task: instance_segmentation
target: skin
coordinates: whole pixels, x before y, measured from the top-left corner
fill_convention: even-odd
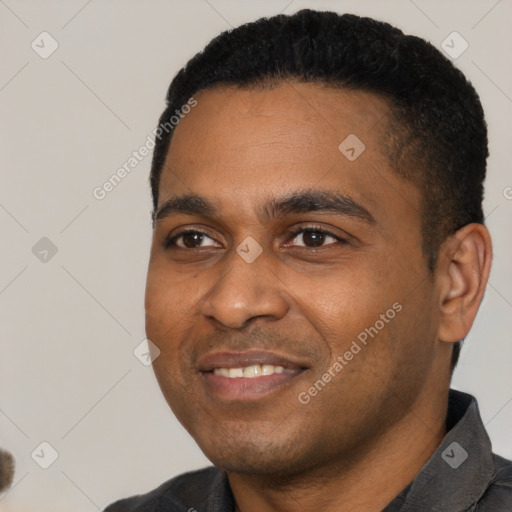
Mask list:
[[[152,365],[163,394],[177,417],[212,462],[227,471],[238,511],[379,511],[412,480],[444,438],[452,343],[466,337],[476,314],[489,273],[491,254],[490,236],[484,226],[471,223],[446,240],[440,249],[435,275],[429,273],[422,250],[420,192],[388,167],[386,152],[387,102],[372,94],[290,82],[267,90],[244,90],[221,87],[195,94],[198,104],[176,127],[161,178],[157,211],[170,197],[196,193],[217,205],[215,215],[173,213],[156,220],[147,281],[146,300],[146,334],[162,352]],[[251,348],[265,349],[300,362],[308,368],[286,385],[254,400],[225,400],[210,391],[197,365],[202,355],[224,350],[239,351]],[[351,197],[371,214],[375,222],[344,214],[311,211],[267,217],[261,214],[262,203],[305,190],[335,192]],[[350,348],[357,335],[372,325],[397,302],[403,307],[306,405],[297,400]],[[367,148],[355,161],[349,161],[337,147],[350,134],[356,134]],[[263,248],[260,257],[248,264],[235,249],[249,236]],[[191,228],[204,232],[206,236],[178,238],[166,249],[165,241]],[[290,234],[306,227],[330,231],[344,243],[328,235]]]

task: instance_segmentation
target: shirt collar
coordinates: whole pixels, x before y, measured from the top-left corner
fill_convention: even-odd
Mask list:
[[[440,445],[412,482],[385,508],[383,512],[413,512],[419,510],[444,511],[448,510],[454,512],[467,510],[481,498],[488,486],[494,470],[491,443],[481,419],[476,400],[471,395],[450,389],[446,426],[448,431]]]
[[[233,512],[235,511],[235,504],[233,496],[226,473],[219,470],[211,484],[211,490],[208,496],[208,500],[206,510],[208,512],[216,512],[220,511]]]

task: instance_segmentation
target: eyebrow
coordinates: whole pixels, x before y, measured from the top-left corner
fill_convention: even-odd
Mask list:
[[[372,225],[376,223],[375,219],[367,209],[348,196],[330,191],[314,190],[304,190],[277,198],[273,198],[263,203],[259,209],[259,216],[268,220],[294,214],[313,212],[323,212],[356,218]],[[174,214],[213,216],[218,215],[218,208],[210,200],[195,194],[186,195],[173,197],[163,203],[153,216],[153,221],[157,222]]]

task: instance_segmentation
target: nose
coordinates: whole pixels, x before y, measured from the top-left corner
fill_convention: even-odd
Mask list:
[[[251,319],[262,317],[272,320],[276,320],[284,317],[289,309],[289,305],[283,292],[285,287],[279,279],[276,269],[272,269],[271,262],[264,252],[254,261],[250,263],[245,260],[234,250],[226,260],[218,278],[213,286],[203,299],[201,312],[204,316],[217,321],[230,328],[237,329],[244,327]]]

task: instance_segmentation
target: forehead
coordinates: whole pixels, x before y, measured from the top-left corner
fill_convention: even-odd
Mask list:
[[[207,197],[228,208],[249,209],[251,202],[262,196],[289,194],[299,189],[330,189],[350,196],[371,208],[382,209],[382,201],[414,201],[415,190],[396,176],[389,167],[386,154],[387,126],[389,107],[386,101],[376,95],[361,91],[336,89],[317,84],[288,83],[269,89],[244,89],[221,87],[201,92],[194,96],[198,103],[181,121],[175,129],[160,181],[159,204],[172,196],[193,193]],[[396,194],[397,187],[404,187],[407,199]],[[392,186],[381,186],[392,181]]]
[[[339,143],[351,132],[375,147],[374,142],[382,142],[389,110],[388,104],[381,98],[371,93],[327,87],[321,84],[299,83],[285,83],[270,89],[244,89],[221,87],[201,92],[195,96],[198,104],[178,125],[171,142],[170,153],[174,159],[187,158],[181,150],[187,151],[191,148],[202,149],[205,145],[215,141],[214,147],[208,147],[210,154],[236,162],[248,156],[249,146],[253,144],[257,163],[275,162],[286,145],[293,147],[298,162],[319,159],[319,153],[337,154]],[[209,158],[200,152],[192,156],[196,158]]]

